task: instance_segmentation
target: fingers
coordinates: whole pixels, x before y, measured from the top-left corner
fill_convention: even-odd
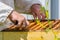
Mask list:
[[[20,27],[23,25],[23,20],[18,20],[18,22],[17,26]]]
[[[22,30],[23,20],[22,21],[18,21],[17,27],[16,28],[20,30]]]
[[[37,16],[39,20],[42,19],[40,20],[44,20],[46,17],[44,13],[39,14],[41,13],[37,13]]]
[[[26,23],[28,27],[29,23],[26,19]]]
[[[25,18],[23,21],[23,24],[25,27],[29,25],[29,23]]]
[[[18,19],[18,24],[21,28],[22,25],[27,25],[25,26],[29,25],[29,22],[24,18],[26,17],[21,17],[23,18]]]
[[[35,13],[32,13],[34,17],[35,20],[37,16]]]
[[[36,13],[39,20],[42,19],[42,15],[41,17],[40,13]]]
[[[25,19],[20,20],[22,19],[19,20],[18,25],[17,25],[19,30],[23,30],[25,27],[29,25],[29,22],[24,18]]]

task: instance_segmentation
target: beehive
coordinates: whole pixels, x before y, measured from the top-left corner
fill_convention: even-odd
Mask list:
[[[35,23],[37,22],[31,22],[31,24],[27,27],[26,28],[26,29],[34,31],[39,30],[44,30],[48,28],[51,29],[56,30],[54,29],[59,29],[60,27],[60,20],[51,20],[49,21],[45,20],[40,22],[42,23],[40,24]],[[42,25],[43,25],[43,26],[42,27]]]
[[[14,25],[9,28],[8,29],[8,30],[13,30],[11,29],[16,30],[25,30],[23,31],[27,30],[32,31],[37,31],[38,30],[39,31],[47,29],[47,28],[55,30],[58,29],[60,29],[60,20],[49,20],[51,21],[46,20],[42,20],[41,23],[42,24],[38,24],[34,21],[30,21],[30,25],[26,27],[22,28],[24,29],[20,28],[19,29],[15,28],[17,26],[14,26]],[[43,25],[43,26],[42,27],[42,25]],[[7,30],[7,29],[6,29],[6,30]]]

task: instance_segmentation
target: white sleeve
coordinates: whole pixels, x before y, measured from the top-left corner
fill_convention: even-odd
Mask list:
[[[0,3],[0,21],[1,23],[5,22],[9,14],[12,12],[13,8],[1,2]]]
[[[37,4],[41,4],[42,3],[38,0],[15,0],[15,7],[16,5],[15,9],[18,10],[20,11],[18,12],[24,12],[29,11],[30,7],[34,4],[39,3]]]
[[[26,0],[27,5],[28,4],[25,9],[28,10],[29,10],[32,5],[35,4],[41,4],[40,0],[28,0],[30,1]]]

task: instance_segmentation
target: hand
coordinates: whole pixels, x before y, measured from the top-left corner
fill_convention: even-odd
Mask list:
[[[10,14],[12,15],[9,15],[9,18],[14,24],[17,20],[18,24],[16,24],[20,27],[21,27],[23,22],[27,25],[29,25],[29,22],[25,19],[26,18],[18,13],[19,12],[14,11]]]
[[[42,6],[39,4],[35,4],[31,6],[31,11],[35,19],[38,17],[39,21],[41,19],[45,19],[45,14],[44,13],[46,12],[42,11],[41,11],[40,7]]]

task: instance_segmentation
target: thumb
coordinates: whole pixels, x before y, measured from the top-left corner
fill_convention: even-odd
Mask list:
[[[28,20],[25,19],[24,21],[25,25],[26,26],[30,25],[29,24]]]
[[[29,21],[26,20],[26,24],[29,25],[30,24]]]

